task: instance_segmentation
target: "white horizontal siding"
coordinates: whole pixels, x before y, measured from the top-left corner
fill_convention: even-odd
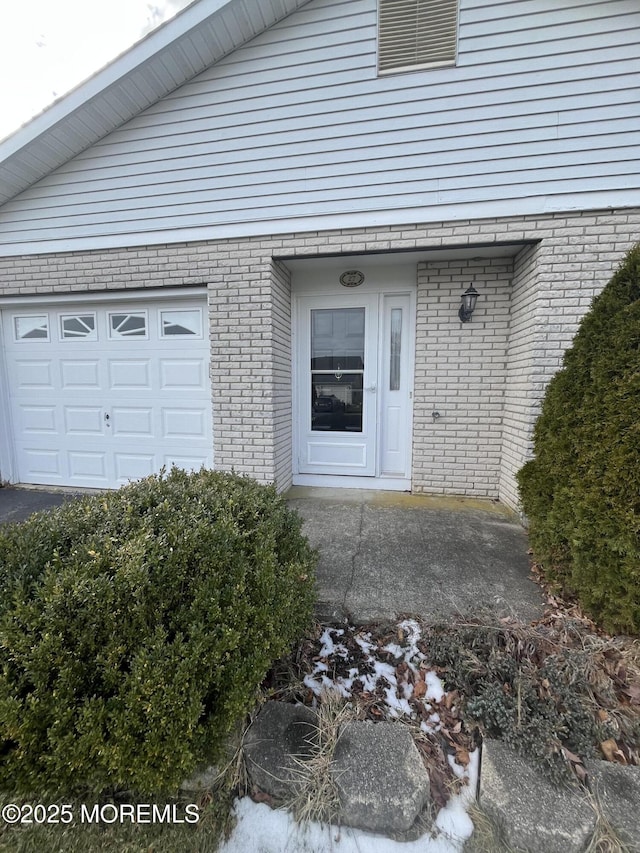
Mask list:
[[[400,221],[417,213],[422,221],[596,206],[619,206],[640,190],[638,147],[640,124],[640,10],[636,1],[540,0],[461,0],[459,53],[457,67],[376,77],[376,0],[314,0],[101,140],[0,209],[0,240],[5,252],[88,246],[122,245],[176,239],[283,231]]]

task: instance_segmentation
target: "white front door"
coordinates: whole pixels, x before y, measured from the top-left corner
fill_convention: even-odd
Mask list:
[[[407,481],[410,476],[411,372],[411,298],[409,294],[364,293],[300,297],[298,303],[298,438],[297,472],[302,475],[327,475],[347,477],[388,478]]]

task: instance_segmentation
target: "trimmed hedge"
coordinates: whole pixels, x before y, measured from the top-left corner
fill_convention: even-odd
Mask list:
[[[518,474],[522,505],[530,523],[530,539],[534,553],[548,577],[568,593],[576,596],[586,611],[607,631],[640,633],[640,245],[632,249],[582,321],[571,348],[566,353],[562,370],[549,383],[534,433],[535,458],[527,463]]]
[[[200,762],[214,760],[225,735],[254,702],[256,691],[269,668],[309,627],[313,610],[315,554],[301,533],[301,520],[275,491],[246,478],[203,470],[193,475],[174,468],[168,475],[153,476],[110,493],[80,499],[16,525],[0,527],[0,777],[3,787],[14,792],[101,792],[126,789],[149,793],[173,790]]]

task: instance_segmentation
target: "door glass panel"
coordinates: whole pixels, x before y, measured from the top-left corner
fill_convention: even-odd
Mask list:
[[[390,341],[390,381],[389,390],[396,391],[400,389],[401,344],[402,324],[402,308],[393,308],[391,312]]]
[[[362,432],[363,394],[363,373],[333,373],[312,372],[312,431]]]
[[[319,309],[311,311],[311,429],[315,431],[363,432],[363,394],[365,327],[365,308]]]
[[[347,308],[345,309],[325,309],[311,310],[311,369],[316,370],[364,370],[364,344],[365,308]]]

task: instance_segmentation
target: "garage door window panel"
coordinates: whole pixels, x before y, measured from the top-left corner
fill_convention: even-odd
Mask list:
[[[132,312],[128,313],[114,312],[110,312],[108,316],[109,337],[113,340],[132,339],[132,338],[147,339],[148,335],[147,331],[148,327],[147,316],[147,312]]]
[[[164,310],[160,312],[160,335],[162,338],[169,337],[193,337],[202,338],[202,313],[200,309],[195,309],[191,310]]]
[[[44,341],[49,341],[49,319],[47,314],[39,315],[14,315],[14,338],[16,342],[37,340]]]
[[[60,315],[60,330],[61,340],[89,340],[93,341],[97,340],[97,334],[96,315],[92,313],[83,313],[81,314],[67,314]]]

